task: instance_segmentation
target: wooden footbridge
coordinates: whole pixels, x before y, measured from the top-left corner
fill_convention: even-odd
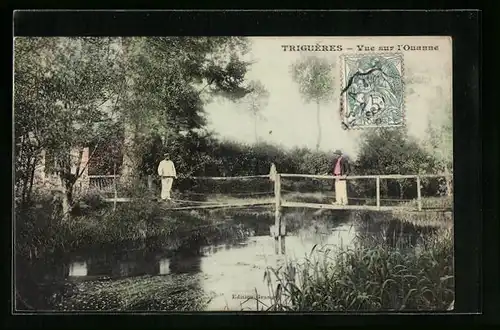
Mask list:
[[[166,208],[171,211],[180,210],[253,207],[258,206],[274,206],[275,214],[275,224],[271,226],[270,231],[275,240],[276,253],[284,253],[285,249],[286,225],[285,221],[282,216],[282,208],[300,208],[334,210],[351,210],[384,211],[425,212],[451,212],[452,207],[442,208],[426,208],[422,206],[421,185],[421,180],[425,178],[452,178],[452,174],[431,174],[401,175],[397,174],[387,175],[373,175],[336,177],[329,175],[290,174],[282,173],[273,173],[269,175],[242,176],[232,177],[189,177],[189,179],[196,180],[237,181],[253,179],[266,179],[274,182],[273,196],[270,198],[252,201],[218,202],[192,201],[172,199],[173,202],[189,202],[195,205],[183,206],[170,205]],[[376,188],[375,205],[344,205],[333,203],[325,204],[319,203],[296,202],[287,200],[283,195],[281,185],[283,178],[307,178],[317,180],[374,180]],[[391,206],[381,205],[380,186],[381,180],[398,180],[409,179],[416,180],[416,204],[407,203],[403,205]],[[113,203],[113,208],[116,209],[117,203],[130,202],[131,198],[119,197],[117,188],[118,176],[114,175],[108,175],[106,176],[89,176],[90,180],[103,179],[112,180],[113,194],[113,198],[106,198],[105,201]]]

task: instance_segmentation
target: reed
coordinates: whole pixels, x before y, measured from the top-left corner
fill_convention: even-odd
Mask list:
[[[359,241],[354,246],[336,251],[328,247],[320,248],[316,246],[304,260],[290,262],[278,269],[270,268],[264,273],[273,295],[273,304],[267,309],[275,311],[414,311],[447,310],[454,301],[453,241],[451,229],[441,229],[435,234],[426,238],[417,246],[389,246],[380,242],[374,236],[372,241]]]

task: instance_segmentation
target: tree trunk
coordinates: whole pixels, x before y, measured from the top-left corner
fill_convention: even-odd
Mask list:
[[[58,172],[60,180],[60,185],[62,193],[61,199],[62,205],[62,220],[69,219],[73,201],[73,187],[77,176],[72,174],[72,151],[70,147],[67,147],[66,151],[61,155],[61,159],[59,161],[59,167]]]
[[[446,192],[447,196],[452,196],[453,192],[452,178],[451,178],[447,176],[445,178],[446,182],[446,186],[447,190]],[[445,165],[444,167],[444,171],[446,175],[449,175],[450,173],[448,168],[449,167]]]
[[[68,194],[67,195],[66,191],[63,191],[61,198],[62,206],[62,212],[63,212],[62,216],[62,220],[64,220],[70,217],[70,213],[71,203]]]
[[[138,159],[136,151],[136,145],[135,141],[136,137],[135,127],[129,123],[125,122],[124,127],[123,159],[120,179],[122,182],[126,182],[136,175],[138,164]]]
[[[61,188],[62,192],[61,197],[62,213],[62,218],[63,220],[67,218],[70,214],[71,200],[71,196],[68,192],[66,180],[65,181],[62,177],[60,178],[61,182]]]
[[[32,192],[34,183],[36,167],[38,159],[37,160],[37,156],[35,156],[33,161],[32,166],[29,172],[30,177],[29,178],[29,186],[27,191],[27,195],[25,200],[29,206],[30,202],[31,203]]]
[[[398,181],[399,189],[399,196],[400,200],[403,200],[404,198],[404,186],[402,182],[400,181]]]
[[[29,184],[31,180],[30,175],[32,173],[31,168],[33,157],[33,153],[27,142],[28,138],[21,138],[21,144],[17,153],[16,168],[17,173],[16,177],[19,177],[19,185],[16,181],[16,189],[22,206],[24,207],[27,201],[29,192],[28,193]]]
[[[127,66],[127,71],[125,81],[125,101],[123,105],[126,109],[127,115],[124,116],[124,137],[122,155],[123,158],[120,179],[121,182],[126,182],[136,175],[139,164],[136,149],[137,128],[136,124],[139,119],[135,114],[134,103],[133,101],[136,96],[134,92],[134,86],[135,82],[134,77],[134,72],[130,70],[130,66]],[[129,58],[129,54],[133,52],[136,45],[133,38],[122,38],[121,40],[124,53],[124,61],[128,62]]]
[[[380,185],[380,197],[382,198],[384,196],[389,196],[389,187],[388,180],[380,180],[381,184]]]
[[[21,205],[26,205],[26,203],[28,192],[28,182],[30,181],[29,174],[29,170],[31,161],[31,157],[27,157],[26,161],[25,170],[21,173],[24,173],[24,176],[22,180],[21,195]]]
[[[254,130],[255,142],[258,143],[257,125],[257,116],[258,115],[254,114]]]
[[[322,134],[321,130],[320,113],[320,105],[319,101],[316,102],[317,108],[316,118],[317,120],[317,130],[318,128],[316,147],[316,151],[318,151],[320,146]]]

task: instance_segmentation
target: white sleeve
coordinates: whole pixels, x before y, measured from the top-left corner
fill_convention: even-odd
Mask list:
[[[171,162],[172,172],[173,176],[176,177],[176,170],[173,162]]]

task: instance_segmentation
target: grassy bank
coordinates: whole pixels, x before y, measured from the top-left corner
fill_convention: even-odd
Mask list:
[[[209,212],[197,211],[171,211],[163,204],[146,197],[136,199],[132,202],[120,204],[114,212],[109,203],[105,203],[97,196],[88,196],[80,208],[71,217],[64,219],[56,213],[50,199],[41,197],[29,208],[22,210],[17,210],[16,219],[16,246],[18,255],[28,259],[36,259],[59,252],[66,253],[74,250],[111,245],[117,245],[148,240],[157,240],[162,244],[177,250],[184,243],[195,241],[201,244],[206,244],[220,237],[244,238],[248,234],[242,225],[223,217],[213,217]]]
[[[342,249],[340,253],[325,249],[319,249],[312,251],[309,257],[302,261],[290,263],[282,269],[271,269],[265,274],[270,280],[274,275],[277,279],[277,284],[269,283],[274,296],[272,310],[319,311],[365,311],[386,310],[390,311],[447,310],[454,300],[453,241],[452,231],[448,229],[440,229],[436,234],[425,238],[421,244],[415,247],[389,246],[374,237],[371,241],[364,238],[350,248]]]

